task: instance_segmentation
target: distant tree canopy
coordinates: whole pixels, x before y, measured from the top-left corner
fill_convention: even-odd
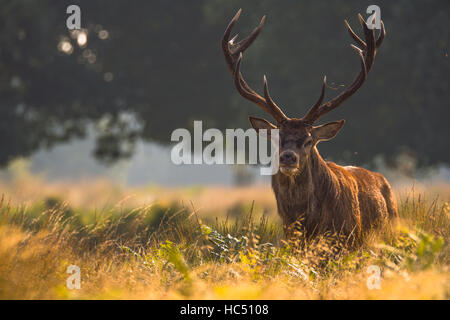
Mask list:
[[[262,74],[268,75],[272,95],[289,116],[301,116],[319,95],[323,74],[327,75],[329,85],[326,98],[332,98],[354,79],[360,67],[358,58],[349,45],[352,41],[344,27],[343,20],[348,19],[354,30],[361,31],[357,18],[358,11],[367,18],[366,9],[373,1],[267,1],[244,3],[236,0],[160,1],[107,1],[103,0],[65,1],[2,0],[0,8],[0,166],[15,157],[29,155],[38,149],[85,135],[89,124],[95,124],[97,137],[96,158],[108,162],[132,155],[134,142],[140,139],[168,144],[173,129],[192,126],[192,120],[205,120],[205,126],[221,128],[248,127],[247,115],[266,116],[255,106],[238,95],[226,67],[220,47],[220,41],[226,25],[240,7],[244,9],[235,31],[243,38],[255,27],[263,15],[267,14],[266,24],[260,36],[244,57],[242,69],[251,86],[262,92]],[[450,1],[400,1],[377,1],[388,32],[368,79],[361,89],[338,109],[326,116],[322,122],[344,118],[348,121],[334,142],[321,144],[320,148],[327,157],[356,164],[367,163],[378,153],[389,157],[404,149],[416,156],[421,164],[433,164],[450,161],[449,134],[449,20]],[[81,6],[81,25],[87,33],[87,43],[78,43],[77,34],[66,29],[66,9],[71,3]]]

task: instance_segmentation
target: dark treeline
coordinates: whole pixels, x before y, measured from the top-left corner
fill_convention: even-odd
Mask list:
[[[266,24],[260,36],[244,57],[243,71],[252,87],[262,92],[262,77],[267,74],[271,87],[271,94],[290,116],[300,117],[319,96],[323,74],[327,75],[329,86],[326,99],[334,96],[354,79],[360,68],[358,57],[348,44],[353,43],[342,22],[347,19],[355,31],[361,31],[357,18],[357,12],[367,18],[366,9],[374,1],[269,1],[249,2],[222,0],[184,1],[108,1],[2,0],[0,4],[0,166],[15,157],[29,155],[38,149],[85,135],[89,124],[95,124],[97,139],[95,157],[106,162],[131,155],[135,140],[142,139],[168,144],[173,129],[192,126],[192,120],[205,120],[204,127],[232,128],[237,127],[248,128],[247,115],[263,115],[258,108],[238,95],[226,67],[220,47],[221,36],[228,22],[239,8],[244,9],[235,31],[244,36],[249,33],[263,15],[267,14]],[[337,110],[324,117],[322,122],[344,118],[348,121],[339,136],[331,143],[323,143],[320,147],[323,154],[335,160],[343,160],[350,164],[368,163],[379,153],[390,159],[400,152],[407,152],[417,158],[422,165],[450,162],[449,133],[449,65],[448,48],[450,36],[450,1],[376,1],[388,33],[368,79],[362,88]],[[66,27],[66,7],[77,3],[81,8],[81,23],[88,33],[87,44],[80,46]]]

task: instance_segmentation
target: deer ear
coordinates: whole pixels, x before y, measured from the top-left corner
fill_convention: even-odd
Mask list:
[[[275,125],[264,119],[255,117],[249,116],[249,121],[252,127],[259,133],[260,128],[261,129],[265,129],[269,131],[269,130],[278,128]]]
[[[314,141],[325,141],[333,139],[337,134],[343,126],[345,122],[345,120],[341,120],[339,121],[331,122],[320,126],[314,127],[313,128],[311,132],[312,137],[313,136]]]
[[[267,139],[271,139],[271,129],[278,129],[275,125],[264,119],[255,117],[249,116],[249,121],[251,125],[256,131],[259,135],[261,129],[265,129],[267,130],[265,134],[264,135]]]

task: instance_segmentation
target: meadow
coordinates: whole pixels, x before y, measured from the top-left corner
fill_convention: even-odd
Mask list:
[[[450,299],[449,245],[450,219],[450,186],[446,183],[429,185],[413,184],[396,189],[400,220],[394,231],[388,228],[368,235],[362,246],[356,249],[343,248],[333,235],[326,235],[314,240],[307,240],[300,234],[293,240],[284,239],[280,221],[276,215],[275,201],[269,186],[229,187],[214,187],[166,188],[155,186],[127,188],[102,180],[73,183],[51,183],[31,174],[18,172],[0,183],[0,299]],[[81,273],[81,289],[69,289],[66,285],[69,265],[79,266]],[[381,271],[379,285],[374,288],[373,275],[370,266],[376,266]]]

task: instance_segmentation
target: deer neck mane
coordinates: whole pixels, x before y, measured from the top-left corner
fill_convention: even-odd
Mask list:
[[[323,160],[318,151],[316,147],[314,147],[309,158],[308,163],[308,173],[310,178],[312,182],[313,187],[311,196],[318,202],[333,201],[337,199],[337,195],[339,190],[339,183],[337,180],[335,175],[330,168],[327,163]]]
[[[322,206],[323,203],[336,200],[339,192],[339,187],[337,179],[327,164],[322,158],[316,148],[314,147],[302,171],[296,175],[292,176],[286,176],[280,172],[275,175],[273,181],[273,187],[275,192],[279,194],[276,196],[284,199],[283,203],[288,203],[290,208],[285,208],[289,211],[295,212],[295,215],[312,213]]]

